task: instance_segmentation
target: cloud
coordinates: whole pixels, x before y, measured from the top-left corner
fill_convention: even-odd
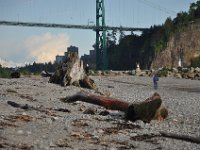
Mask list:
[[[57,34],[47,33],[46,33],[39,35],[35,35],[31,37],[30,37],[24,41],[24,46],[28,52],[28,54],[27,58],[30,60],[34,60],[37,62],[47,62],[52,61],[52,63],[55,59],[55,56],[58,55],[64,55],[64,53],[69,45],[69,37],[65,34],[61,33]]]
[[[20,63],[16,63],[12,61],[10,61],[0,58],[0,65],[3,67],[9,67],[7,68],[17,67],[24,66],[24,64]]]

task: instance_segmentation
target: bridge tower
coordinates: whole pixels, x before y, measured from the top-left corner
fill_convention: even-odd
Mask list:
[[[96,0],[96,69],[99,70],[99,69],[106,70],[108,67],[108,60],[106,44],[106,29],[104,28],[105,26],[105,13],[104,0]]]

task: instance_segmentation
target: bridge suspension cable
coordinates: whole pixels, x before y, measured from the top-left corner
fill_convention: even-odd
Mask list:
[[[149,6],[160,11],[164,12],[168,14],[177,14],[177,12],[173,10],[171,10],[169,9],[154,3],[147,0],[138,0],[138,1],[143,3],[144,4]]]

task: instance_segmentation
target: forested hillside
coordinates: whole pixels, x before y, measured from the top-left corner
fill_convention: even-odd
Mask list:
[[[200,35],[200,1],[195,2],[197,3],[192,3],[189,8],[188,12],[182,12],[178,13],[176,17],[172,20],[171,18],[167,18],[163,25],[157,26],[153,26],[148,30],[144,31],[140,36],[133,34],[124,37],[124,33],[120,30],[120,37],[118,45],[116,39],[116,31],[109,32],[107,35],[107,42],[109,62],[109,69],[118,70],[123,70],[134,69],[137,62],[140,63],[141,68],[146,69],[162,67],[164,66],[169,67],[176,67],[178,64],[178,60],[180,56],[183,57],[185,66],[192,66],[190,65],[198,66],[200,61],[200,40],[199,42],[200,37],[197,35]]]

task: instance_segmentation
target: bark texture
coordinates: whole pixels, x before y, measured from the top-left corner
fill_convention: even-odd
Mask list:
[[[141,120],[144,122],[149,122],[154,119],[158,120],[162,120],[166,118],[168,115],[168,110],[164,106],[162,103],[162,101],[160,96],[158,93],[154,93],[152,97],[150,97],[144,101],[139,103],[130,104],[127,102],[113,98],[102,96],[92,94],[84,91],[81,91],[71,96],[61,99],[61,101],[69,103],[80,101],[89,103],[105,107],[106,109],[115,110],[119,110],[125,112],[125,118],[128,120],[132,121]]]
[[[86,88],[95,89],[96,87],[96,86],[93,80],[86,75],[84,70],[83,67],[83,63],[78,56],[78,54],[74,53],[72,53],[72,54],[68,56],[64,62],[63,62],[61,66],[59,66],[55,73],[51,76],[49,82],[52,83],[61,84],[62,86],[66,86],[70,85],[79,86]]]

